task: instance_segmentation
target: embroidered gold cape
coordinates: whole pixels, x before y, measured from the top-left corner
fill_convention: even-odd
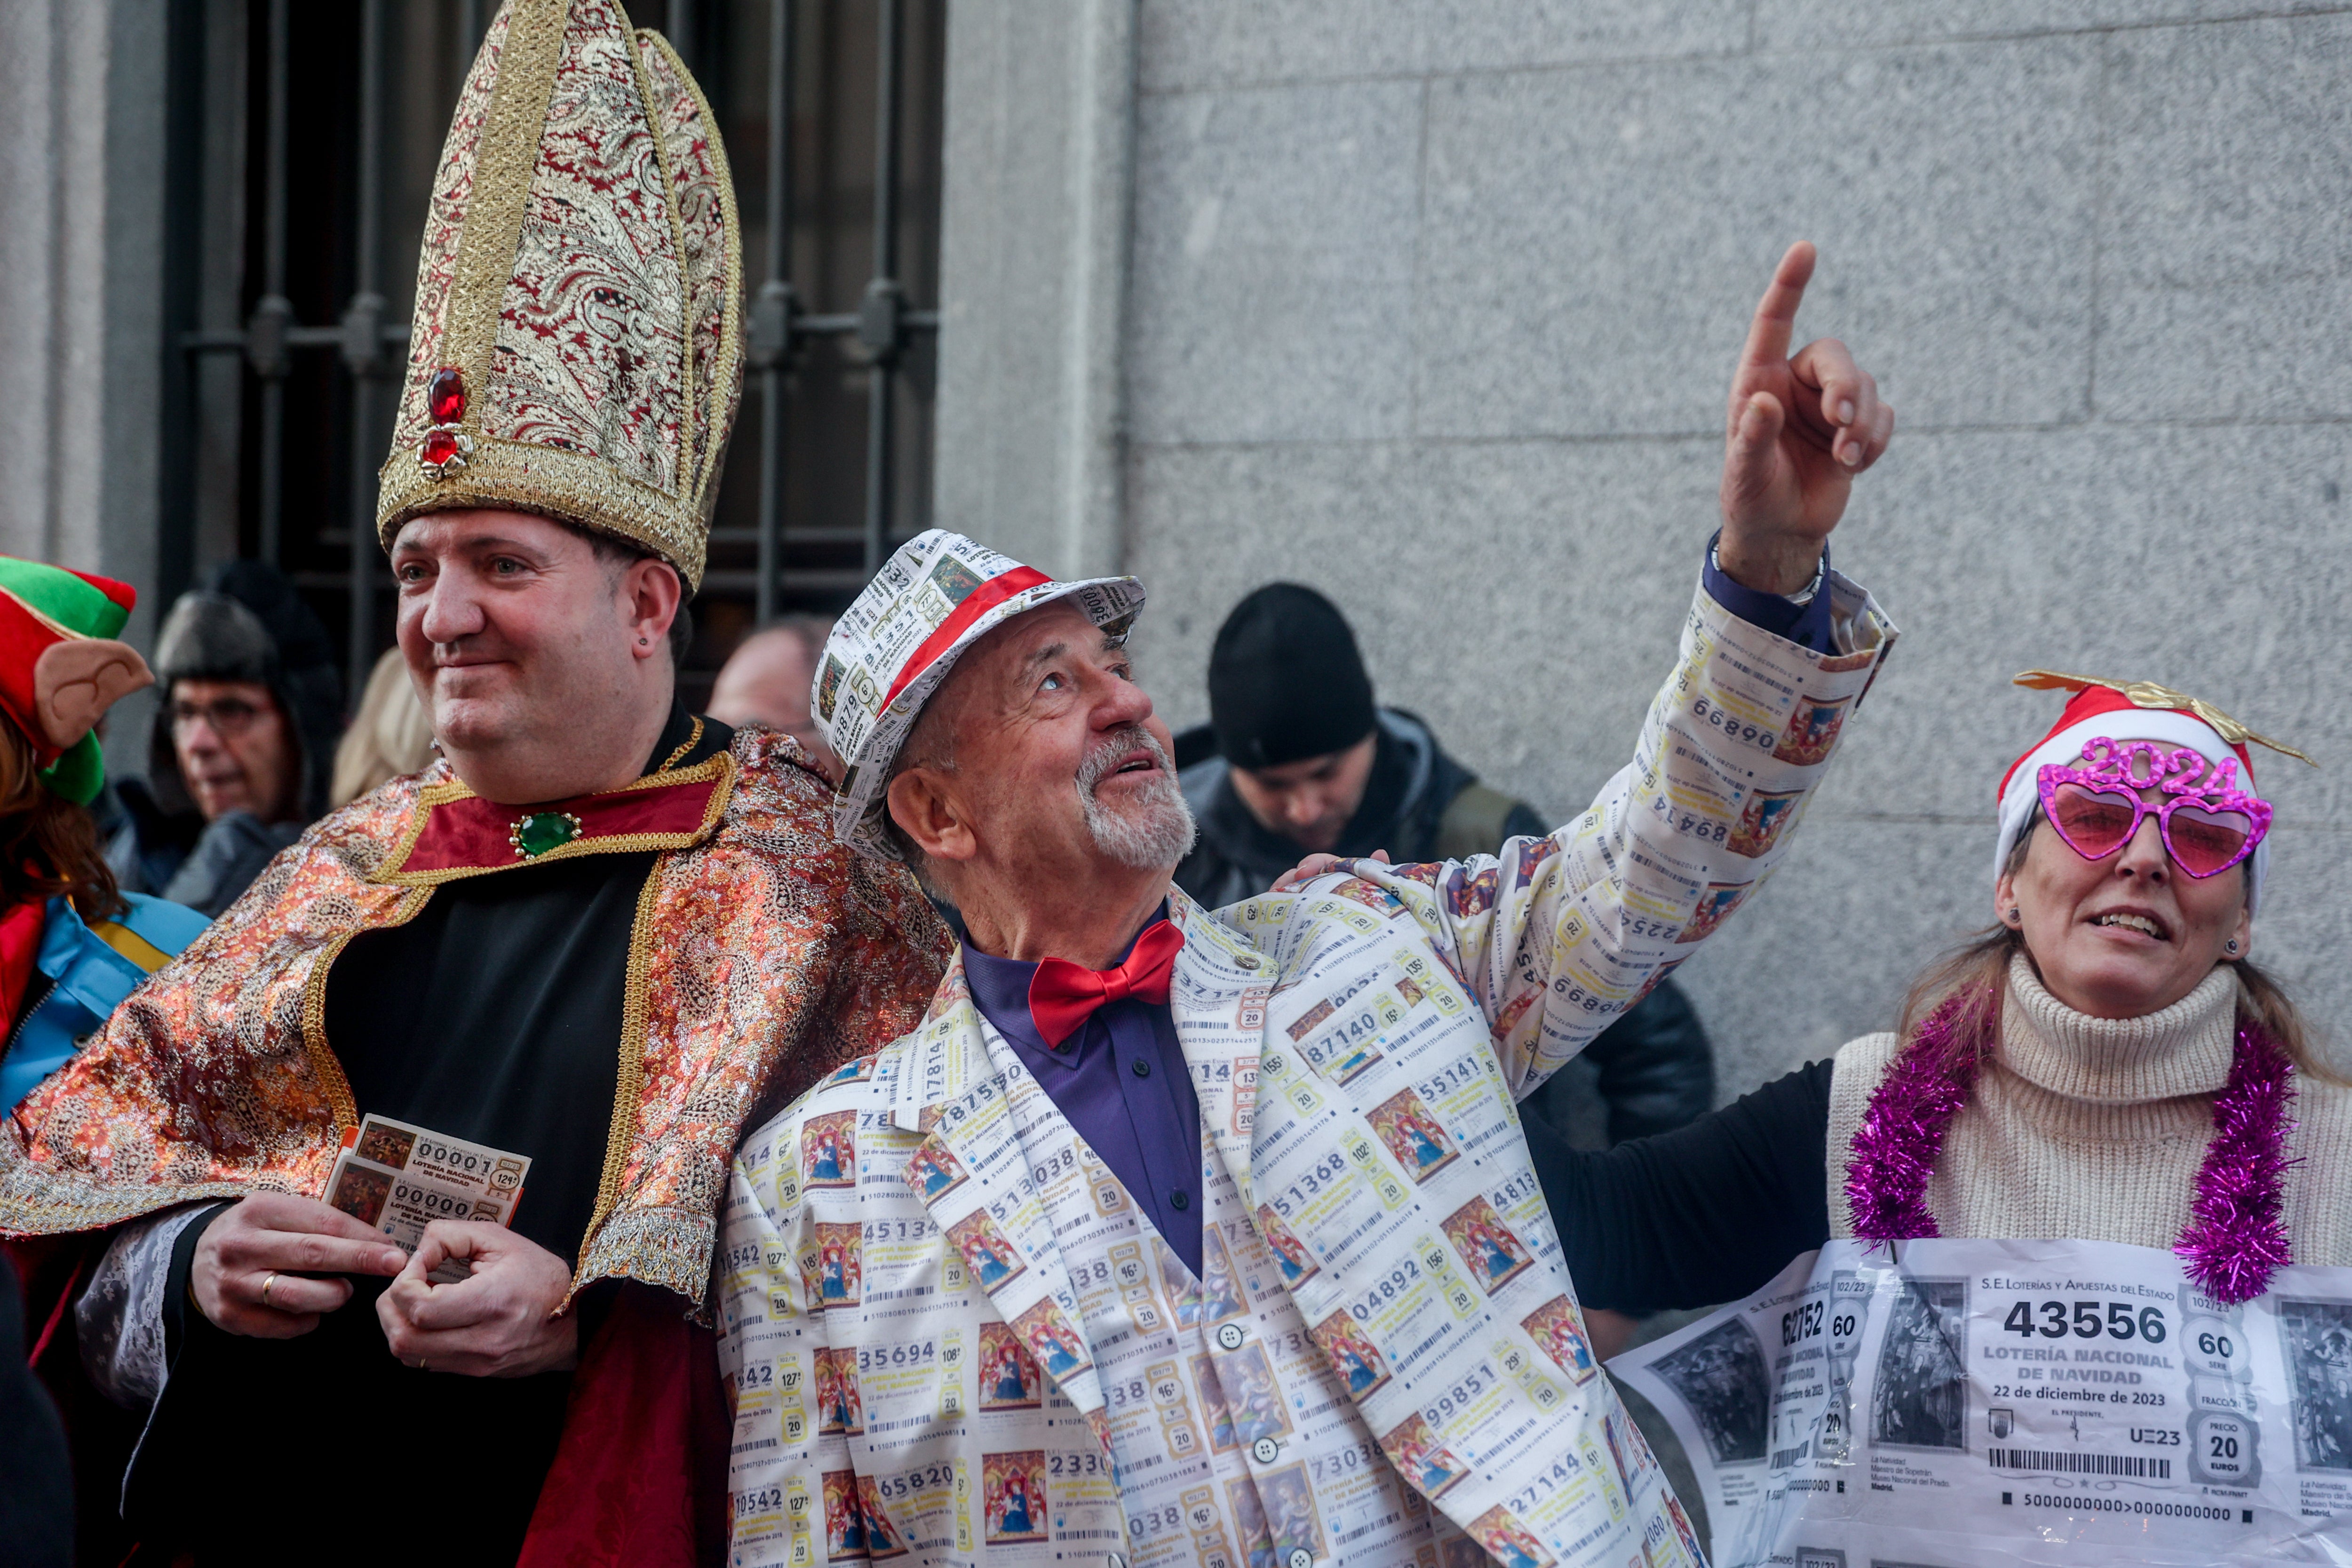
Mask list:
[[[830,790],[786,736],[744,730],[715,762],[730,785],[715,820],[661,855],[639,905],[631,943],[619,1079],[597,1210],[579,1257],[574,1289],[603,1277],[633,1278],[704,1301],[720,1202],[737,1136],[841,1062],[872,1051],[918,1025],[952,950],[952,940],[907,874],[854,856],[830,834]],[[315,825],[212,927],[121,1004],[101,1034],[24,1102],[0,1131],[0,1235],[30,1236],[94,1230],[192,1200],[269,1189],[317,1196],[355,1111],[321,1020],[328,967],[351,937],[412,918],[440,881],[396,870],[433,805],[467,794],[439,761],[421,774],[393,782]]]

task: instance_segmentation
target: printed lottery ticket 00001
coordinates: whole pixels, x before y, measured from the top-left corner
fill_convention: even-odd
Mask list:
[[[1717,1568],[1880,1563],[1976,1568],[1997,1564],[2352,1563],[2352,1268],[2296,1267],[2281,1271],[2268,1294],[2232,1307],[2202,1296],[2169,1252],[2090,1241],[1923,1239],[1874,1251],[1846,1240],[1801,1257],[1749,1299],[1610,1362],[1610,1370],[1659,1406],[1688,1450],[1706,1499]]]
[[[326,1186],[325,1202],[376,1228],[409,1254],[415,1253],[426,1226],[436,1220],[464,1220],[507,1226],[521,1194],[530,1159],[371,1114],[346,1138]],[[468,1277],[472,1269],[463,1260],[451,1258],[427,1276],[436,1283],[453,1283]]]

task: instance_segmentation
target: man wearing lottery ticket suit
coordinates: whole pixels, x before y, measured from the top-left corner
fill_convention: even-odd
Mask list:
[[[725,1543],[725,1416],[706,1302],[721,1197],[739,1133],[826,1073],[915,1026],[951,953],[950,938],[904,869],[857,858],[830,837],[830,787],[794,742],[763,727],[732,731],[681,709],[673,677],[683,595],[698,582],[740,374],[740,262],[734,195],[714,121],[674,52],[605,0],[508,0],[493,20],[463,91],[434,186],[404,394],[381,484],[379,531],[398,585],[398,641],[444,758],[319,822],[0,1130],[0,1231],[80,1246],[85,1284],[64,1329],[98,1385],[145,1422],[130,1468],[91,1470],[157,1559],[677,1564],[710,1561]]]
[[[1413,1564],[1457,1549],[1532,1564],[1683,1562],[1663,1475],[1585,1354],[1574,1299],[1513,1107],[1732,912],[1771,870],[1894,632],[1863,589],[1827,570],[1823,549],[1856,474],[1883,451],[1894,417],[1839,343],[1788,352],[1812,247],[1785,256],[1762,301],[1732,393],[1720,532],[1670,672],[1625,766],[1588,812],[1551,837],[1511,839],[1497,858],[1410,867],[1367,863],[1211,913],[1171,885],[1192,833],[1160,723],[1121,651],[1144,595],[1132,577],[1060,583],[952,533],[930,531],[898,551],[836,626],[817,679],[816,709],[846,767],[835,826],[865,857],[907,861],[961,914],[969,935],[919,1029],[841,1073],[744,1141],[722,1233],[721,1350],[735,1397],[733,1561],[1262,1565]],[[1769,800],[1773,826],[1743,830]]]

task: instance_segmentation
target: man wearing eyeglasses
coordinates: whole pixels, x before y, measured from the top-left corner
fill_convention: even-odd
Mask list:
[[[236,562],[175,602],[160,634],[155,662],[163,691],[150,744],[149,777],[117,785],[118,817],[110,824],[109,859],[125,889],[159,895],[215,918],[248,887],[272,858],[322,813],[341,710],[341,685],[326,630],[281,574],[262,562]]]

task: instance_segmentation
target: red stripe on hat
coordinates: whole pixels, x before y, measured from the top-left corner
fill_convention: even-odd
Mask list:
[[[1053,581],[1048,574],[1026,565],[1016,567],[989,580],[961,601],[932,634],[917,648],[889,689],[881,709],[887,710],[898,695],[970,628],[984,614],[1020,592]]]
[[[2002,777],[1996,799],[2005,798],[2011,780],[2028,759],[2063,731],[2101,713],[2115,711],[2137,712],[2167,711],[2179,713],[2203,725],[2205,721],[2187,709],[2146,710],[2118,690],[2108,687],[2088,686],[2074,694],[2053,726],[2012,764]],[[2252,773],[2250,754],[2243,743],[2229,747],[2241,761],[2250,788]],[[2221,740],[2217,731],[2213,738]]]

